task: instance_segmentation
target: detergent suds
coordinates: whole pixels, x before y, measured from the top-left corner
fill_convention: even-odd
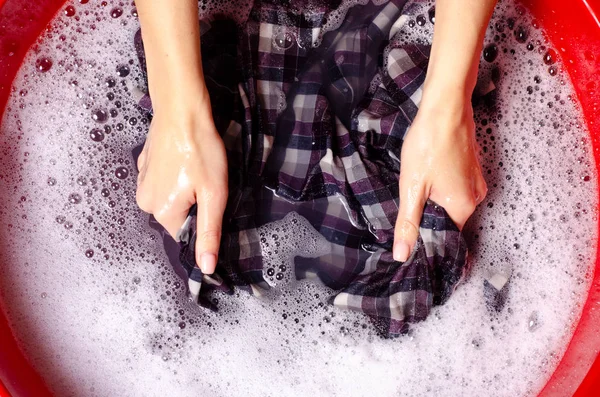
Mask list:
[[[313,283],[293,281],[290,276],[293,255],[318,256],[324,252],[324,240],[297,214],[263,228],[264,235],[282,240],[287,248],[274,257],[268,255],[267,281],[278,285],[278,297],[253,297],[241,291],[231,296],[217,294],[219,313],[202,310],[187,300],[183,282],[175,275],[163,251],[162,241],[135,203],[136,172],[130,150],[143,142],[150,121],[136,108],[133,89],[145,85],[134,53],[133,38],[139,26],[135,4],[79,1],[69,1],[30,51],[17,77],[1,127],[0,144],[1,292],[3,305],[28,356],[56,395],[294,396],[303,395],[352,396],[376,395],[387,396],[524,396],[538,393],[560,360],[582,310],[592,276],[597,236],[597,182],[588,134],[558,48],[553,48],[530,15],[506,0],[498,6],[487,33],[481,63],[480,104],[475,107],[477,132],[489,193],[467,226],[473,269],[445,306],[435,308],[427,320],[413,326],[409,335],[389,340],[381,339],[367,318],[329,305],[330,291]],[[409,15],[393,40],[430,43],[435,15],[427,1],[408,4]],[[201,17],[223,9],[242,22],[250,4],[233,9],[232,2],[200,2]],[[360,2],[342,2],[339,12],[329,20],[333,30],[347,9]],[[495,107],[485,106],[495,96]]]

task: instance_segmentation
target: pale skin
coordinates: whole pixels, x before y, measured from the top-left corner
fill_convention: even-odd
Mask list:
[[[213,123],[210,102],[204,80],[201,63],[199,30],[197,16],[197,0],[136,0],[147,58],[149,89],[153,100],[154,116],[143,152],[138,161],[140,172],[138,179],[137,202],[141,209],[152,214],[173,237],[184,222],[190,207],[198,202],[196,257],[197,264],[204,273],[211,274],[215,270],[221,236],[222,221],[227,199],[227,163],[224,145]],[[473,113],[470,98],[475,85],[484,34],[496,0],[437,0],[433,45],[420,109],[404,140],[401,156],[400,207],[395,229],[393,253],[395,260],[406,261],[414,248],[424,205],[428,198],[443,206],[456,225],[461,229],[488,191],[482,175],[474,133]]]

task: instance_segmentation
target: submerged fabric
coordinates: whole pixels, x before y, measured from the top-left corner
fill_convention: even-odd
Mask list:
[[[229,164],[230,196],[225,216],[217,274],[212,277],[203,276],[194,261],[195,219],[189,223],[188,234],[178,245],[162,232],[171,261],[182,277],[189,279],[190,290],[203,306],[214,308],[208,294],[214,287],[227,291],[236,286],[256,293],[269,287],[258,228],[268,222],[280,219],[292,210],[305,217],[330,244],[329,253],[317,258],[295,257],[293,269],[295,279],[316,278],[336,291],[331,300],[336,306],[360,311],[371,317],[382,335],[393,336],[407,332],[409,323],[425,320],[433,305],[444,304],[467,271],[467,248],[462,235],[442,208],[429,201],[425,207],[416,248],[407,262],[399,263],[392,259],[393,232],[398,210],[399,157],[403,138],[417,112],[427,65],[429,47],[401,42],[402,28],[407,19],[404,0],[392,0],[380,5],[368,4],[351,7],[339,27],[325,33],[321,31],[330,10],[305,12],[295,11],[264,1],[256,3],[247,22],[240,27],[228,20],[202,21],[202,57],[216,125],[225,143]],[[146,64],[139,32],[135,43],[141,63]],[[142,97],[139,105],[151,113],[149,97]]]

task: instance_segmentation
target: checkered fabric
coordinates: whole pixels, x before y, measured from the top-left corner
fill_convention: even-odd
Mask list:
[[[203,306],[215,309],[207,294],[215,288],[230,292],[234,286],[256,293],[270,287],[263,270],[270,265],[264,263],[258,229],[264,224],[282,218],[292,210],[306,218],[331,245],[330,253],[317,258],[295,257],[293,271],[296,279],[317,279],[335,291],[331,300],[334,305],[363,312],[370,317],[383,336],[394,336],[407,332],[409,323],[425,320],[433,305],[444,304],[467,271],[467,248],[462,235],[442,208],[429,201],[425,206],[417,245],[408,261],[400,263],[392,259],[393,232],[398,210],[398,183],[402,140],[418,110],[427,66],[429,47],[416,44],[398,44],[402,26],[407,19],[404,0],[392,0],[378,5],[371,3],[350,8],[339,27],[327,32],[321,32],[330,10],[297,11],[266,1],[256,2],[247,22],[240,27],[228,20],[202,21],[202,57],[216,125],[222,136],[228,153],[230,191],[216,276],[209,277],[201,273],[194,262],[195,212],[193,207],[181,242],[175,243],[155,221],[152,225],[163,233],[167,253],[179,274],[189,280],[189,292]],[[145,64],[142,41],[138,33],[136,43],[141,64]],[[140,99],[140,106],[151,113],[149,97]]]

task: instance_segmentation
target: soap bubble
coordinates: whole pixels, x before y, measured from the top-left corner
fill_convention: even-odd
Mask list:
[[[50,70],[53,64],[52,60],[44,57],[45,58],[39,58],[36,62],[36,69],[41,72],[44,73]]]
[[[118,167],[115,171],[115,175],[118,179],[122,179],[122,180],[127,178],[129,174],[129,172],[126,167]]]
[[[123,9],[118,7],[116,7],[111,10],[110,14],[112,18],[119,18],[123,13]]]

